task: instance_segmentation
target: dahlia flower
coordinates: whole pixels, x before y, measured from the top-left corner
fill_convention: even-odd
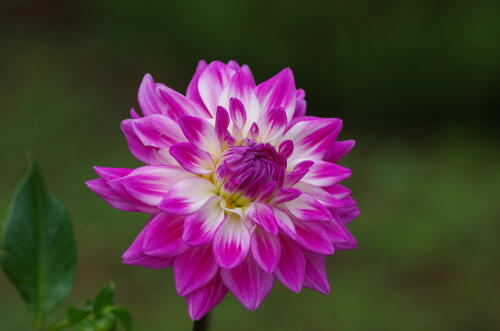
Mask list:
[[[351,171],[336,162],[354,146],[353,140],[336,141],[343,124],[340,119],[306,116],[305,91],[296,88],[292,71],[287,67],[270,79],[257,86],[248,66],[231,61],[226,64],[217,61],[208,64],[200,61],[185,96],[156,81],[147,73],[139,88],[138,99],[142,116],[132,108],[131,118],[123,121],[121,126],[131,153],[146,165],[135,169],[94,167],[99,178],[87,182],[88,187],[116,209],[151,214],[151,218],[122,257],[124,263],[151,268],[173,267],[177,293],[186,299],[190,317],[196,321],[221,302],[229,290],[249,310],[256,310],[271,290],[276,279],[296,293],[305,287],[327,294],[330,289],[326,273],[324,257],[337,251],[356,248],[356,242],[345,225],[360,213],[355,202],[350,196],[351,191],[338,183],[350,176]]]

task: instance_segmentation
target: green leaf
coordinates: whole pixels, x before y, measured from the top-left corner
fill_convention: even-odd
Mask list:
[[[17,289],[28,306],[29,310],[35,315],[35,328],[41,328],[48,314],[53,311],[58,304],[67,297],[73,286],[75,273],[76,255],[76,249],[71,222],[67,212],[63,205],[47,193],[44,189],[40,172],[34,162],[30,162],[30,167],[27,177],[21,182],[14,195],[4,226],[4,250],[0,263],[7,276]]]
[[[94,308],[94,312],[96,313],[100,313],[108,306],[112,306],[114,303],[114,291],[116,287],[116,285],[112,282],[110,282],[102,288],[96,296],[93,302]]]
[[[85,306],[84,308],[77,308],[71,305],[69,305],[67,309],[68,320],[71,325],[78,323],[84,319],[91,314],[93,308],[89,306]]]
[[[120,320],[126,331],[131,331],[132,329],[132,319],[131,315],[126,309],[118,307],[112,307],[109,311]]]

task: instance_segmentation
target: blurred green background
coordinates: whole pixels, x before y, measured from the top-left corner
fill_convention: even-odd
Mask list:
[[[80,305],[110,279],[118,283],[118,303],[132,310],[136,330],[189,330],[191,326],[183,299],[176,296],[170,270],[161,271],[121,265],[120,257],[146,220],[145,215],[115,211],[87,189],[83,182],[94,177],[91,165],[133,167],[140,165],[130,154],[118,126],[136,103],[137,89],[144,73],[149,72],[160,81],[183,92],[199,59],[236,60],[250,65],[258,82],[268,78],[287,65],[294,69],[297,86],[307,90],[308,114],[345,119],[341,138],[356,138],[358,147],[342,162],[355,172],[347,182],[364,213],[349,226],[359,241],[359,250],[339,252],[328,259],[332,291],[327,297],[305,289],[299,296],[278,284],[257,312],[247,312],[230,296],[214,311],[213,330],[500,330],[500,272],[498,238],[500,231],[500,155],[499,151],[500,95],[500,1],[400,1],[396,0],[306,1],[138,1],[2,0],[0,7],[0,180],[0,214],[4,216],[14,188],[26,171],[25,151],[32,151],[44,173],[49,190],[67,205],[73,217],[79,250],[78,276],[70,302]],[[0,330],[28,330],[32,322],[21,300],[4,275],[0,273]]]

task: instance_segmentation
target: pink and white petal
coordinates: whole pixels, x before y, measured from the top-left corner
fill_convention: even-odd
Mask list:
[[[330,287],[328,279],[323,255],[307,251],[303,251],[306,258],[306,269],[304,281],[303,286],[311,289],[323,294],[328,294],[330,291]]]
[[[217,230],[214,237],[213,243],[213,247],[215,258],[219,266],[226,269],[230,269],[235,267],[242,262],[248,253],[250,246],[251,235],[245,224],[243,219],[238,214],[229,214],[227,217]]]
[[[198,82],[201,75],[207,67],[207,63],[203,60],[199,60],[195,73],[193,77],[188,86],[186,93],[186,97],[193,102],[206,111],[208,116],[210,114],[206,108],[202,100],[198,90]]]
[[[284,236],[280,236],[281,254],[279,263],[274,273],[277,278],[287,287],[291,290],[298,293],[301,289],[304,280],[306,264],[303,249],[297,245],[294,241]]]
[[[352,192],[351,190],[339,184],[335,184],[335,185],[328,187],[324,187],[323,189],[325,190],[335,198],[335,199],[340,200],[345,198],[349,196]]]
[[[221,145],[224,143],[225,139],[229,134],[228,129],[230,121],[230,118],[228,113],[226,109],[222,107],[217,107],[217,108],[215,124],[215,131]]]
[[[305,91],[302,89],[297,89],[296,92],[296,105],[294,114],[293,118],[304,116],[306,115],[307,103],[305,99]]]
[[[182,237],[184,221],[184,217],[180,216],[163,213],[157,215],[150,221],[149,230],[146,234],[143,247],[145,254],[151,256],[170,257],[174,257],[184,252],[189,248],[186,244]]]
[[[303,193],[295,199],[290,201],[284,202],[284,204],[291,213],[296,217],[301,220],[308,221],[327,221],[332,219],[332,215],[329,210],[318,201],[308,194]]]
[[[158,92],[168,105],[168,114],[173,120],[177,120],[183,116],[198,116],[207,118],[209,115],[207,112],[196,104],[191,102],[191,101],[180,93],[162,84],[159,84],[157,90]]]
[[[271,234],[276,235],[279,229],[277,223],[272,207],[271,207],[265,203],[256,202],[249,205],[246,211],[247,220],[253,221],[254,223],[258,225]]]
[[[339,222],[334,220],[335,221],[321,223],[325,232],[329,238],[333,243],[334,248],[337,250],[351,250],[357,248],[357,241],[354,237],[349,231],[343,224]]]
[[[296,99],[295,84],[292,70],[289,68],[285,68],[278,74],[266,81],[260,84],[256,88],[256,94],[260,104],[262,113],[264,114],[274,108],[282,107],[286,112],[289,122],[292,118],[295,111]]]
[[[216,275],[219,269],[214,259],[211,245],[207,244],[207,245],[192,247],[184,253],[176,257],[174,264],[174,276],[176,284],[176,288],[179,295],[184,296],[189,294],[201,288],[209,283]]]
[[[214,162],[210,154],[198,148],[190,143],[180,143],[170,147],[169,152],[184,169],[194,174],[204,175],[213,172],[213,166]]]
[[[301,180],[308,172],[314,163],[314,162],[309,160],[305,160],[296,164],[292,171],[288,173],[286,178],[285,185],[288,186],[292,186]]]
[[[283,108],[274,108],[263,114],[260,119],[258,123],[259,127],[259,132],[263,142],[269,142],[283,135],[287,127],[288,123],[286,112]]]
[[[227,293],[227,289],[218,275],[208,283],[208,284],[201,288],[185,296],[186,301],[188,306],[188,311],[190,316],[192,320],[198,320],[200,319],[223,300]]]
[[[224,219],[224,212],[220,207],[220,197],[212,197],[196,212],[186,217],[184,226],[183,237],[187,244],[193,246],[207,243],[212,240],[217,229]]]
[[[164,164],[178,165],[174,158],[168,153],[168,150],[160,148],[167,146],[171,138],[159,138],[156,140],[146,140],[147,136],[142,135],[140,139],[134,126],[134,122],[140,119],[128,119],[121,122],[121,127],[123,132],[128,143],[128,146],[133,155],[139,160],[147,164],[156,165],[166,165]],[[163,115],[153,115],[165,118]],[[160,147],[151,145],[162,145]],[[145,145],[144,142],[145,142],[150,145]],[[182,135],[183,142],[185,139]]]
[[[265,298],[270,292],[273,286],[274,278],[272,274],[266,272],[260,268],[249,254],[245,260],[233,269],[221,269],[220,274],[225,286],[230,290],[246,309],[253,311],[257,309]]]
[[[270,203],[275,204],[277,204],[290,201],[298,198],[302,193],[299,189],[293,188],[283,188],[278,191],[275,196],[271,199]]]
[[[114,208],[119,210],[137,212],[135,211],[140,211],[134,203],[121,195],[114,192],[108,184],[106,180],[102,178],[98,178],[85,182],[86,186],[103,199],[110,205]]]
[[[156,206],[152,206],[138,200],[129,193],[125,188],[119,178],[108,181],[107,183],[113,192],[114,192],[134,205],[138,209],[135,211],[138,211],[150,214],[156,214],[160,212],[160,211]]]
[[[177,122],[163,115],[151,115],[140,118],[131,120],[133,130],[138,138],[144,146],[148,146],[162,148],[167,148],[174,144],[186,141],[183,133]]]
[[[201,99],[212,116],[215,117],[217,106],[219,106],[219,99],[224,88],[228,83],[232,69],[228,69],[225,64],[219,61],[214,61],[208,65],[206,69],[200,75],[198,83],[198,89]]]
[[[247,125],[241,126],[243,134],[246,134],[248,129],[253,122],[257,122],[260,116],[260,105],[254,90],[255,84],[252,76],[249,76],[244,70],[237,70],[235,74],[231,76],[228,83],[224,88],[220,96],[219,105],[227,109],[231,110],[230,99],[237,99],[242,103],[246,112],[247,119],[246,120]]]
[[[265,271],[271,274],[275,269],[280,259],[281,247],[279,239],[277,236],[271,234],[264,230],[260,229],[256,229],[252,235],[251,244],[251,251],[254,258],[257,264]]]
[[[128,193],[134,198],[148,205],[157,206],[174,184],[181,180],[195,176],[179,167],[171,166],[145,166],[136,169],[123,178],[117,178],[110,181],[109,183],[120,182]]]
[[[133,128],[132,124],[134,120],[132,119],[127,119],[121,122],[121,129],[127,141],[129,149],[134,156],[139,160],[145,163],[150,164],[150,159],[151,147],[146,147],[137,136]]]
[[[336,138],[342,127],[342,120],[334,118],[323,118],[304,116],[293,120],[283,138],[283,140],[292,140],[294,144],[294,150],[289,159],[289,167],[293,168],[297,163],[306,159],[315,160],[322,160],[332,142]]]
[[[159,94],[157,90],[157,85],[154,81],[153,77],[149,74],[146,74],[143,79],[140,86],[138,94],[138,99],[140,107],[142,112],[145,116],[155,114],[167,114],[168,107],[164,100]]]
[[[333,245],[325,230],[325,227],[321,224],[330,222],[305,222],[295,221],[295,227],[297,234],[297,243],[306,249],[315,252],[325,255],[329,255],[333,254],[335,250]]]
[[[328,192],[328,191],[321,187],[309,184],[303,182],[299,182],[294,185],[294,188],[298,189],[304,193],[315,198],[318,201],[327,208],[331,208],[335,207],[338,203],[338,199],[336,199],[334,195]]]
[[[122,256],[122,260],[124,264],[135,265],[150,268],[156,269],[165,268],[172,265],[174,261],[174,258],[157,257],[153,256],[149,256],[144,253],[143,248],[144,238],[149,230],[150,221],[144,227],[139,234],[135,239],[130,247],[126,250]]]
[[[330,186],[342,181],[349,177],[352,173],[350,169],[336,164],[324,161],[314,161],[314,165],[310,168],[307,174],[303,177],[301,181],[312,185],[319,186]]]
[[[135,169],[122,168],[118,168],[102,167],[94,166],[93,169],[99,176],[106,180],[111,180],[117,178],[123,177],[127,175],[133,171]]]
[[[355,145],[355,141],[353,140],[347,140],[343,141],[339,141],[332,143],[324,157],[325,160],[331,162],[336,162],[339,160],[353,149]]]
[[[290,140],[285,140],[279,144],[278,149],[279,154],[285,159],[286,159],[293,153],[294,147],[293,142]]]
[[[192,214],[202,207],[210,198],[217,195],[217,189],[211,182],[206,179],[198,177],[190,178],[180,181],[173,186],[160,203],[159,208],[167,212],[174,213],[172,214],[187,215]]]
[[[192,144],[200,149],[205,151],[216,157],[220,154],[221,150],[221,145],[214,126],[204,119],[190,116],[185,116],[187,117],[183,117],[179,120],[179,124],[185,136]]]
[[[274,208],[274,212],[276,219],[278,225],[281,230],[282,231],[292,239],[296,239],[297,235],[294,223],[288,214],[281,210],[282,209]]]

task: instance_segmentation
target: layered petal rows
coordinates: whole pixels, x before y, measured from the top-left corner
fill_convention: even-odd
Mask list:
[[[132,108],[131,118],[123,121],[121,126],[131,153],[146,165],[135,169],[94,167],[99,178],[86,182],[87,186],[116,209],[150,214],[151,218],[122,257],[124,263],[151,268],[173,267],[178,295],[185,297],[191,318],[197,320],[222,301],[229,290],[248,310],[256,310],[278,280],[295,293],[305,287],[324,293],[329,293],[324,257],[338,250],[355,249],[356,241],[345,225],[360,214],[350,190],[339,183],[351,175],[350,170],[337,164],[338,160],[354,147],[354,140],[337,141],[343,123],[340,119],[306,116],[305,91],[296,88],[292,71],[287,68],[263,83],[256,85],[250,69],[233,61],[226,64],[216,61],[209,64],[200,61],[185,96],[154,80],[148,73],[140,85],[138,98],[142,116]]]

